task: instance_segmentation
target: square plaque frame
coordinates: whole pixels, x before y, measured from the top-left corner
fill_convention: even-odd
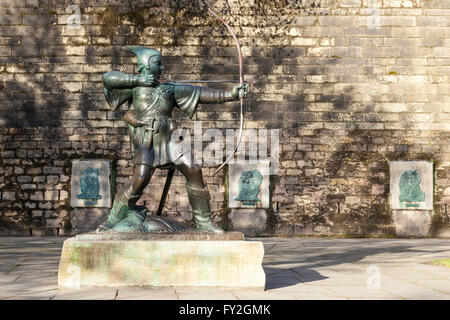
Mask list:
[[[84,207],[88,207],[111,208],[113,183],[112,182],[112,160],[102,159],[74,159],[72,162],[71,187],[71,206],[75,208]]]
[[[390,171],[390,197],[391,209],[398,210],[433,210],[433,195],[434,191],[433,184],[433,163],[426,161],[389,161]],[[411,189],[409,199],[407,198],[408,189]],[[404,198],[409,201],[399,201]],[[402,193],[401,189],[405,190]]]
[[[228,203],[230,208],[269,208],[270,202],[270,160],[261,160],[256,163],[234,164],[229,164],[228,195]],[[260,191],[256,197],[260,200],[255,202],[248,201],[248,202],[236,200],[240,195],[239,188],[240,179],[243,172],[251,172],[257,170],[262,179],[262,181],[258,187]],[[258,182],[256,176],[255,178],[256,182]]]

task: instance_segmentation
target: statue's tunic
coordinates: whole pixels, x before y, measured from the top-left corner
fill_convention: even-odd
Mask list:
[[[171,140],[171,136],[174,129],[172,121],[172,113],[175,107],[182,109],[192,120],[201,98],[208,102],[223,102],[223,95],[221,91],[197,86],[171,83],[164,83],[154,87],[132,87],[131,75],[115,71],[111,71],[104,76],[104,88],[106,99],[114,110],[123,103],[127,103],[129,107],[133,109],[138,119],[145,122],[147,126],[135,127],[129,125],[132,154],[139,148],[144,149],[153,131],[152,146],[145,156],[145,163],[153,167],[157,167],[172,163],[182,156],[182,141],[178,138]],[[137,156],[135,164],[141,160]]]

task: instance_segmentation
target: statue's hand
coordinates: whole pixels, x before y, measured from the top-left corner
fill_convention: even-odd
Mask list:
[[[155,86],[157,82],[157,79],[152,75],[141,75],[139,76],[138,77],[137,82],[139,86],[147,86],[147,87],[151,86]]]
[[[147,124],[147,122],[140,120],[136,120],[135,127],[139,127],[146,126]]]
[[[248,93],[248,85],[246,84],[241,84],[234,86],[234,88],[232,90],[232,95],[234,99],[241,99],[246,98],[246,97]]]
[[[147,125],[147,123],[146,122],[139,119],[138,119],[134,110],[128,110],[125,114],[123,120],[128,124],[134,127],[141,127]]]

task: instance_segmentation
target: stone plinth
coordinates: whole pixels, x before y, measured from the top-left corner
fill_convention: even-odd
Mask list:
[[[220,235],[204,234],[204,238],[197,234],[190,233],[175,235],[156,235],[153,239],[147,234],[140,239],[136,237],[132,240],[110,240],[112,236],[108,235],[104,240],[96,239],[91,236],[82,235],[68,239],[64,242],[58,274],[58,288],[66,288],[136,286],[171,287],[216,287],[239,288],[255,288],[264,289],[265,283],[265,274],[262,267],[264,250],[262,242],[225,239],[243,238],[236,233]],[[179,240],[188,238],[193,240]]]
[[[416,236],[420,237],[431,236],[430,232],[432,213],[431,211],[407,210],[393,210],[393,219],[395,226],[397,236],[405,237],[412,236]]]
[[[243,232],[247,236],[254,236],[258,234],[263,233],[267,228],[267,213],[265,209],[233,209],[230,215],[231,225],[231,230]]]
[[[405,237],[412,236],[417,236],[421,237],[430,235],[430,231],[433,206],[433,163],[425,161],[389,161],[390,169],[390,203],[397,236],[401,236]]]
[[[267,210],[270,205],[270,161],[266,160],[262,160],[255,163],[229,164],[229,179],[228,198],[229,208],[231,208],[230,219],[231,223],[230,230],[242,232],[247,236],[254,236],[264,232],[267,228]]]
[[[100,224],[106,220],[109,213],[109,208],[74,208],[70,215],[71,219],[70,220],[73,230],[78,234],[86,232],[94,231]]]
[[[223,241],[236,240],[245,240],[244,234],[240,232],[228,232],[221,234],[208,233],[199,231],[187,231],[185,232],[175,232],[145,233],[123,232],[116,232],[96,233],[96,232],[81,234],[75,237],[77,241],[95,240],[108,241],[138,240],[142,241],[145,240],[174,240],[178,241],[205,240]]]

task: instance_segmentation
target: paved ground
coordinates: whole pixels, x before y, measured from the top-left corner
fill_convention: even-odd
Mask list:
[[[450,268],[427,264],[430,260],[450,258],[450,240],[438,239],[340,239],[306,238],[272,238],[248,239],[252,241],[263,241],[265,249],[265,256],[263,266],[266,273],[266,291],[211,289],[164,288],[160,289],[127,288],[62,290],[57,290],[57,272],[62,245],[66,238],[56,237],[0,237],[0,299],[158,299],[169,300],[176,299],[209,300],[262,299],[266,300],[315,299],[450,299]]]

